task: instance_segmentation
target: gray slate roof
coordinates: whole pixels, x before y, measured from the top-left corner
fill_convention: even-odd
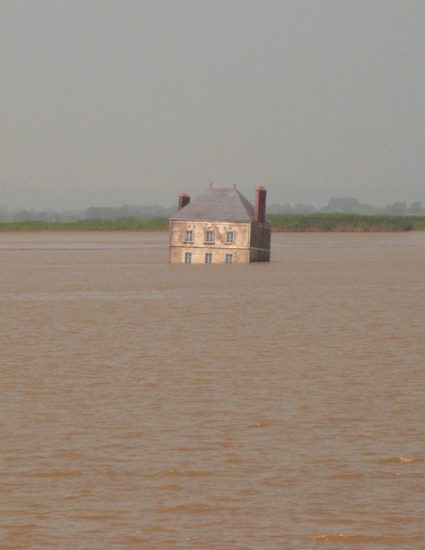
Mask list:
[[[243,222],[255,221],[254,208],[252,204],[234,187],[225,187],[211,186],[187,205],[170,217],[173,220],[205,220]]]

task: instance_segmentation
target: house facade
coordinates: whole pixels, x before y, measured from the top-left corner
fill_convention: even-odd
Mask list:
[[[270,253],[271,231],[270,225],[266,220],[266,190],[262,187],[257,187],[254,206],[234,187],[211,186],[192,202],[188,193],[180,193],[179,198],[179,209],[170,219],[170,251],[169,258],[171,263],[204,263],[208,264],[217,263],[245,263],[261,261],[266,262],[270,261]]]

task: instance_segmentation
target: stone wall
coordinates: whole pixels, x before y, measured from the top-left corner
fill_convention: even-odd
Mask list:
[[[226,255],[232,254],[232,263],[249,263],[250,223],[245,223],[171,220],[170,225],[170,263],[184,263],[186,252],[192,254],[191,263],[205,263],[205,254],[212,254],[212,263],[226,263]],[[213,231],[214,235],[214,243],[206,243],[205,235],[207,231]],[[234,234],[234,243],[227,243],[226,237],[229,230]],[[192,231],[193,238],[191,242],[186,241],[186,234],[187,230]]]
[[[271,224],[254,222],[251,229],[250,250],[250,262],[266,262],[270,261],[271,235]]]

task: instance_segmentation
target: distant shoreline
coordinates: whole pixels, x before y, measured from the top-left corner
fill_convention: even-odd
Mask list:
[[[271,222],[273,232],[395,232],[417,230],[425,230],[425,215],[411,216],[368,215],[344,214],[334,213],[336,214],[301,214],[269,215],[267,219]],[[50,222],[36,221],[14,222],[0,222],[0,232],[40,231],[168,231],[168,218],[123,218],[112,220],[104,220],[100,219],[69,222]]]

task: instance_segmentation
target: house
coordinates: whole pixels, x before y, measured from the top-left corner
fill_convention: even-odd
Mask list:
[[[266,189],[258,186],[255,193],[255,205],[251,204],[235,187],[211,186],[192,202],[188,193],[180,193],[179,197],[178,210],[170,219],[170,263],[235,263],[266,262],[270,261],[271,226],[266,220]]]

